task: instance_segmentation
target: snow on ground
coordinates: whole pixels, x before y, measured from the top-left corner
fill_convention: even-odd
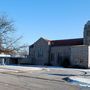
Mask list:
[[[63,67],[53,66],[47,66],[33,65],[22,66],[14,65],[0,65],[0,71],[1,69],[5,70],[3,69],[11,70],[24,71],[37,70],[45,70],[49,71],[53,69],[58,70],[63,69]]]
[[[26,66],[22,66],[8,65],[0,65],[0,72],[7,71],[12,71],[16,72],[20,71],[24,71],[37,70],[45,70],[49,71],[54,69],[55,70],[74,70],[76,71],[79,70],[77,71],[88,72],[86,73],[90,72],[90,69],[85,69],[87,70],[83,69],[79,69],[65,68],[61,67],[49,66],[38,66],[34,65]],[[68,77],[72,82],[70,83],[77,83],[82,86],[88,86],[89,88],[90,84],[90,79],[88,78],[89,79],[85,78],[84,78],[77,76],[75,77]]]
[[[23,71],[36,70],[42,70],[42,68],[38,67],[34,67],[22,66],[9,65],[0,65],[0,71],[2,69],[15,70]]]
[[[15,70],[24,70],[22,71],[27,70],[43,70],[44,69],[48,71],[53,69],[56,70],[66,70],[64,69],[68,70],[72,70],[72,69],[76,71],[78,70],[79,71],[83,71],[81,72],[88,71],[89,73],[90,70],[80,69],[69,68],[65,68],[58,66],[47,66],[33,65],[22,66],[16,65],[0,65],[0,68],[8,69]]]
[[[79,77],[74,77],[76,76],[72,77],[68,77],[67,82],[68,82],[74,85],[79,85],[83,87],[90,87],[90,79]]]
[[[90,79],[78,77],[69,77],[71,80],[80,82],[90,84]]]

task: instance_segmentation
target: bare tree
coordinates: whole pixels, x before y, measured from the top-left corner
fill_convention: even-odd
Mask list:
[[[24,56],[28,54],[28,45],[23,44],[25,45],[17,45],[17,42],[23,37],[21,36],[15,39],[12,37],[12,33],[15,33],[15,27],[12,20],[11,20],[7,17],[8,16],[2,15],[0,17],[0,53],[11,54],[18,54],[22,56]]]
[[[17,47],[17,51],[16,49],[18,55],[23,56],[27,56],[29,53],[29,49],[28,51],[29,45],[24,44],[24,45]]]
[[[4,52],[5,54],[6,51],[10,51],[7,47],[12,41],[10,35],[11,32],[12,34],[14,30],[15,31],[14,25],[12,21],[8,19],[8,17],[4,15],[1,15],[0,18],[0,53]]]
[[[0,53],[12,54],[16,52],[17,48],[15,44],[17,44],[15,43],[23,37],[19,36],[21,37],[15,39],[11,37],[13,36],[10,35],[13,35],[11,34],[15,32],[15,27],[12,20],[9,19],[8,16],[2,15],[0,17]],[[19,47],[18,46],[18,48],[19,48]]]

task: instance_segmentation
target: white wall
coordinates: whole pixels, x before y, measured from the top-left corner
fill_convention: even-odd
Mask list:
[[[90,46],[88,46],[88,68],[90,68]]]

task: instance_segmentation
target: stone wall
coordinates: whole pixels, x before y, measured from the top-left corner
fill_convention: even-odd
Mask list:
[[[44,65],[48,63],[49,47],[48,42],[45,40],[41,38],[36,42],[35,42],[33,47],[29,49],[31,50],[29,50],[30,52],[31,60],[31,64],[42,65]]]
[[[59,65],[63,66],[62,65],[63,60],[67,58],[69,61],[70,59],[70,46],[54,46],[56,47],[51,47],[51,61],[52,65],[58,65],[61,66]]]
[[[90,21],[89,21],[85,24],[84,29],[84,34],[83,32],[84,38],[84,45],[90,45]]]
[[[76,66],[79,67],[77,66],[81,67],[88,68],[88,46],[84,45],[80,45],[82,46],[72,46],[71,49],[71,57],[70,61],[72,66]]]

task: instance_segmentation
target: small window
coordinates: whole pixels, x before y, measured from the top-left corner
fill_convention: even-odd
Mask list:
[[[90,31],[87,31],[87,36],[90,36]]]
[[[43,51],[40,47],[38,50],[38,57],[43,57]]]
[[[54,59],[54,55],[55,54],[51,53],[51,61],[55,60]]]
[[[84,60],[80,59],[80,63],[83,63],[83,61]]]

